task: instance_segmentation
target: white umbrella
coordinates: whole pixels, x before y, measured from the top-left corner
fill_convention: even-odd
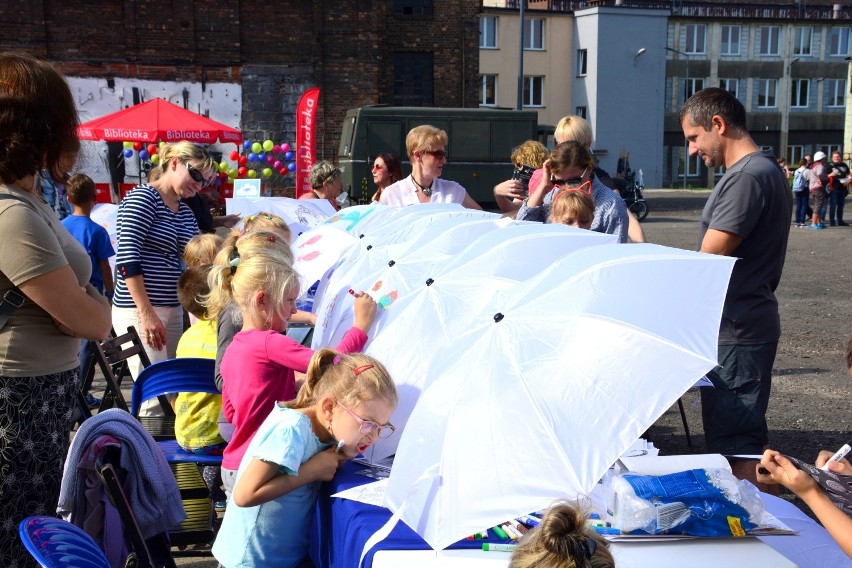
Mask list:
[[[282,197],[260,197],[258,198],[226,198],[226,208],[229,213],[239,213],[243,219],[260,212],[265,212],[277,215],[286,221],[295,238],[303,232],[320,225],[335,214],[335,210],[326,199],[311,199],[299,200]]]
[[[300,290],[299,297],[304,297],[310,287],[315,283],[330,269],[338,263],[348,250],[355,246],[357,238],[334,224],[324,224],[303,233],[293,242],[292,246],[294,257],[294,268],[300,276]]]
[[[499,230],[483,235],[448,261],[431,266],[421,279],[417,288],[396,302],[395,310],[384,315],[386,322],[368,345],[366,352],[382,361],[396,381],[400,400],[391,419],[397,431],[387,439],[379,439],[370,449],[368,458],[375,463],[395,453],[409,416],[432,375],[427,374],[428,362],[424,362],[424,353],[433,354],[439,352],[468,329],[470,323],[495,296],[540,273],[562,257],[580,248],[617,242],[616,236],[567,227],[566,225],[518,222]]]
[[[520,283],[511,294],[503,295],[500,307],[490,305],[471,321],[467,332],[434,355],[430,368],[431,384],[420,397],[399,444],[384,503],[437,550],[479,530],[547,505],[555,499],[589,492],[616,458],[700,377],[716,365],[716,344],[722,307],[734,259],[650,245],[603,245],[581,249],[564,257],[538,277]]]

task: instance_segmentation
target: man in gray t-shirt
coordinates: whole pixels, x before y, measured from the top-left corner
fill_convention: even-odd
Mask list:
[[[719,367],[707,374],[716,387],[701,389],[705,440],[709,451],[724,454],[761,454],[768,443],[768,430],[765,418],[771,383],[771,372],[780,335],[780,320],[774,292],[780,280],[784,262],[792,212],[792,199],[786,179],[773,158],[762,153],[747,131],[744,107],[734,96],[724,89],[710,88],[698,92],[685,103],[679,115],[691,155],[699,155],[708,167],[726,166],[727,172],[715,186],[702,214],[699,247],[702,252],[737,257],[724,305],[719,338]],[[756,483],[756,461],[742,460],[731,463],[736,476]]]

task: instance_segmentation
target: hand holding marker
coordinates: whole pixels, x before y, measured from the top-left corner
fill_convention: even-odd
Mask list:
[[[824,471],[829,471],[829,464],[832,462],[837,462],[844,458],[850,451],[850,444],[844,444],[820,469]]]

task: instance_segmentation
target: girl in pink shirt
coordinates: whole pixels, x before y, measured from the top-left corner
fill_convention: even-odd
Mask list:
[[[224,417],[234,426],[234,433],[223,454],[222,476],[226,491],[230,495],[238,468],[246,449],[263,421],[271,413],[276,401],[293,400],[298,390],[294,371],[305,373],[314,351],[282,334],[295,311],[295,303],[299,290],[298,274],[293,270],[289,244],[273,233],[257,232],[247,234],[234,241],[229,239],[218,255],[210,275],[211,293],[206,303],[223,307],[233,300],[241,312],[243,325],[225,352],[221,366]],[[367,342],[367,334],[376,313],[376,303],[366,294],[360,291],[354,300],[355,322],[336,348],[341,353],[359,352]]]

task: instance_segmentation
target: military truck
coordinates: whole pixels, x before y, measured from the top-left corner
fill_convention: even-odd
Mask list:
[[[485,207],[494,207],[493,187],[498,183],[510,178],[514,168],[510,160],[513,149],[527,139],[540,139],[547,145],[548,135],[552,138],[553,126],[539,126],[537,112],[482,108],[448,108],[365,106],[347,111],[343,124],[337,162],[343,170],[343,188],[350,196],[353,203],[367,203],[376,189],[372,181],[371,166],[378,153],[392,153],[401,159],[404,175],[410,175],[411,169],[406,152],[405,137],[409,130],[418,125],[429,124],[446,131],[448,135],[448,160],[441,177],[460,183],[476,201]]]

